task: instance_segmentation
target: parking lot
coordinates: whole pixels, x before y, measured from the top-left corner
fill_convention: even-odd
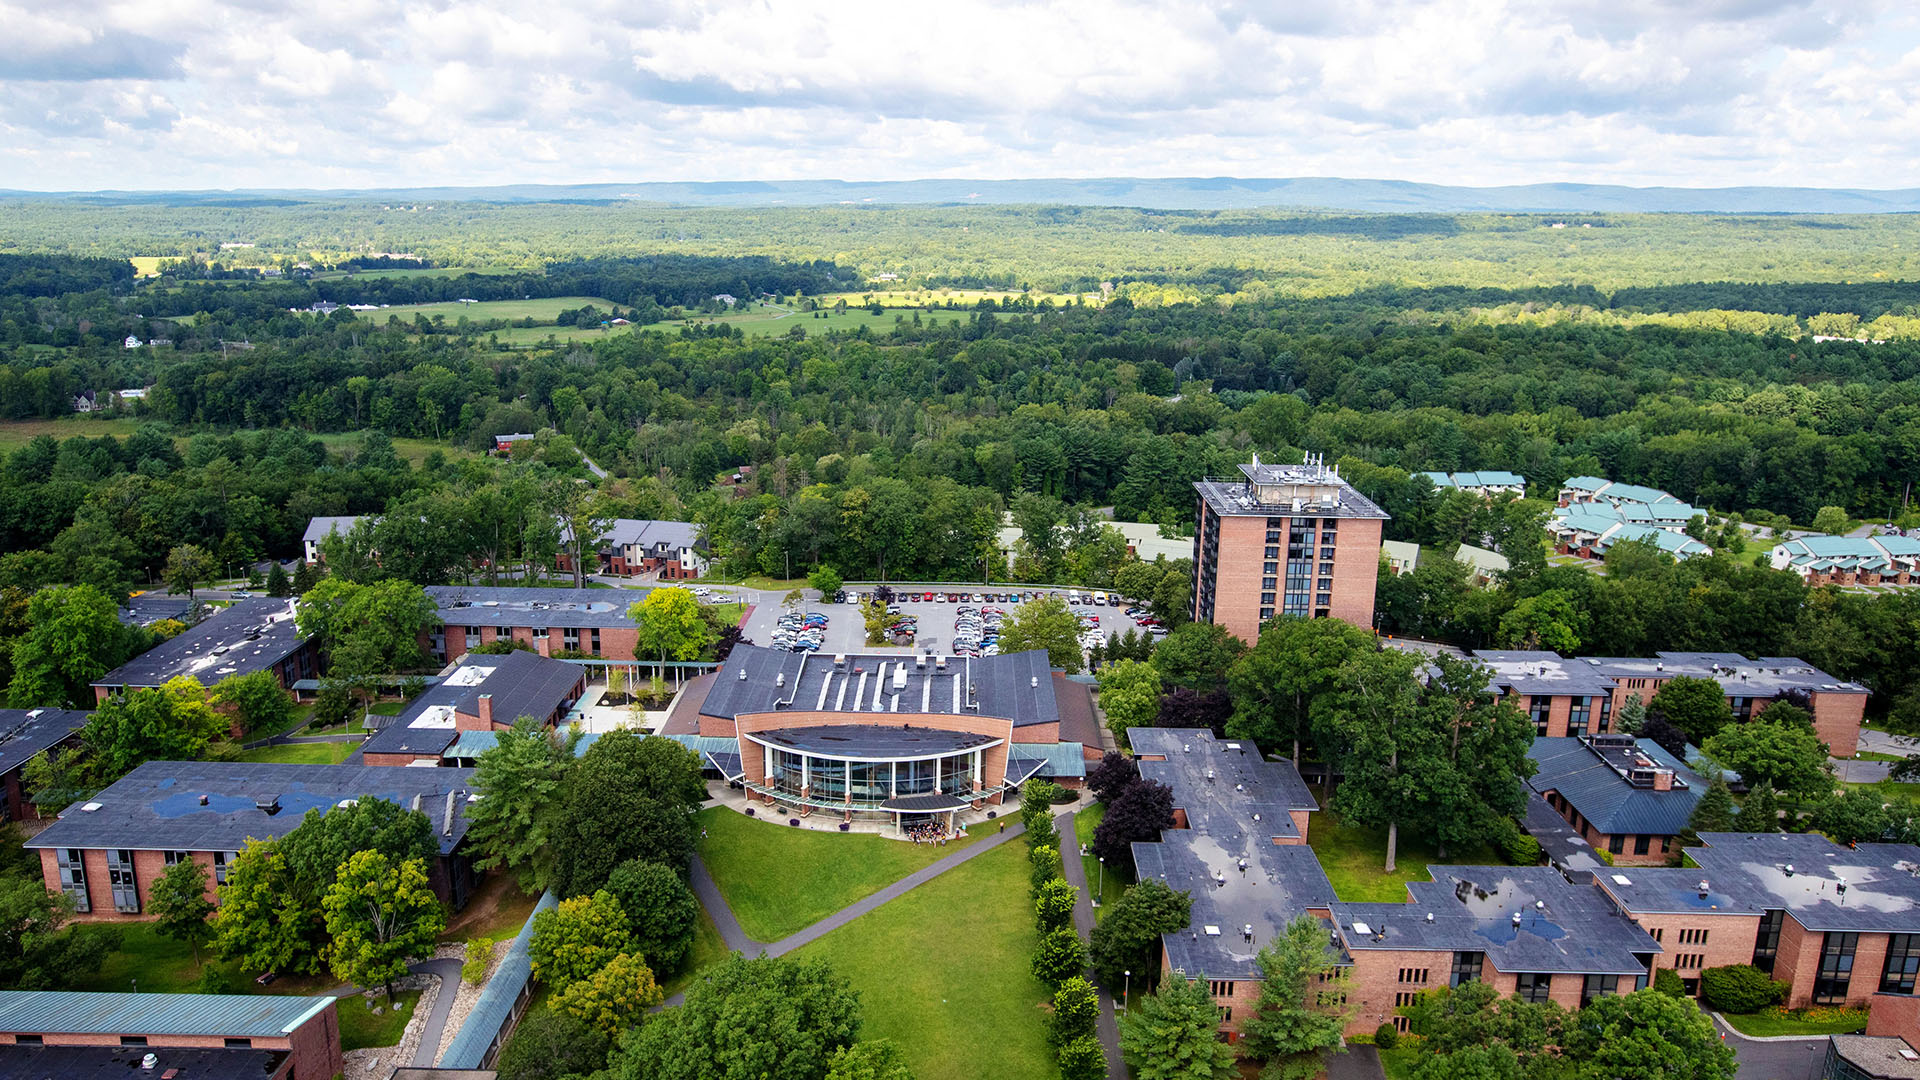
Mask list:
[[[811,600],[790,612],[782,608],[779,596],[765,593],[746,621],[745,636],[758,645],[788,647],[807,629],[791,617],[797,613],[802,624],[809,615],[825,615],[827,623],[815,629],[809,639],[818,642],[817,652],[830,654],[868,651],[907,652],[917,649],[950,656],[978,641],[977,649],[986,654],[993,630],[994,608],[1008,617],[1037,596],[1054,593],[1069,599],[1069,607],[1083,616],[1083,646],[1090,646],[1101,637],[1117,636],[1138,625],[1125,613],[1126,605],[1108,593],[1107,603],[1096,603],[1088,590],[1059,589],[1010,591],[1004,587],[964,593],[952,588],[936,591],[930,586],[894,585],[897,618],[916,622],[914,644],[871,647],[864,644],[864,623],[857,597],[870,595],[873,587],[849,587],[846,601],[838,603]]]

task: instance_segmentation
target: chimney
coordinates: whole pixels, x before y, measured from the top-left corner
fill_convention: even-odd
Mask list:
[[[478,715],[484,729],[491,729],[493,725],[492,695],[488,694],[481,694],[478,698]]]
[[[1668,791],[1672,789],[1674,777],[1672,770],[1658,769],[1653,771],[1653,791]]]

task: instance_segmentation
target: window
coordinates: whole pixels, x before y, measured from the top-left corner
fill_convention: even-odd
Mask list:
[[[1920,972],[1920,934],[1889,934],[1886,960],[1879,989],[1886,993],[1912,994],[1915,988],[1916,972]]]
[[[1784,914],[1784,910],[1769,910],[1760,923],[1752,962],[1754,966],[1770,973],[1774,966]]]
[[[191,861],[191,853],[182,851],[168,851],[164,853],[164,865],[170,867],[183,862]]]
[[[512,628],[507,626],[495,627],[495,640],[508,640],[512,638]]]
[[[110,849],[108,853],[109,881],[116,912],[139,914],[140,910],[132,852],[124,849]]]
[[[1852,932],[1827,932],[1824,936],[1819,966],[1813,986],[1812,995],[1813,1003],[1819,1005],[1843,1004],[1846,1000],[1859,934]]]
[[[217,885],[223,885],[227,883],[227,877],[230,858],[236,858],[238,853],[213,852],[214,876]]]
[[[1703,966],[1704,954],[1692,953],[1677,953],[1675,957],[1675,970],[1697,969]]]
[[[1277,560],[1279,556],[1279,548],[1276,546],[1266,546],[1263,556],[1267,559],[1272,559]],[[1276,538],[1274,534],[1269,534],[1269,540]]]
[[[1410,984],[1425,985],[1428,981],[1430,969],[1422,968],[1420,969],[1399,969],[1399,982],[1403,984]]]
[[[1585,696],[1575,696],[1570,698],[1570,706],[1567,733],[1571,737],[1584,737],[1587,733],[1590,711],[1590,698]]]
[[[1634,848],[1634,854],[1639,855],[1645,855],[1649,853],[1650,847],[1650,836],[1643,834],[1635,835]]]
[[[148,1041],[145,1036],[136,1036],[124,1035],[119,1037],[119,1044],[123,1046],[148,1046]]]
[[[1262,580],[1262,588],[1268,590],[1273,590],[1278,587],[1277,582],[1279,580],[1275,577],[1264,577]]]
[[[1610,730],[1611,712],[1611,695],[1604,695],[1599,698],[1599,718],[1596,730],[1604,734]]]
[[[1416,1003],[1421,992],[1417,991],[1396,992],[1394,1003],[1396,1008],[1406,1007]]]
[[[1709,933],[1708,929],[1684,929],[1679,932],[1678,944],[1704,944],[1708,939]]]
[[[1269,575],[1277,575],[1279,572],[1279,565],[1278,561],[1268,561],[1263,563],[1263,573]]]
[[[74,901],[76,912],[83,913],[90,912],[90,903],[82,849],[63,848],[57,850],[56,860],[58,877],[62,892]]]
[[[1537,737],[1546,737],[1548,733],[1548,728],[1552,697],[1545,695],[1530,695],[1529,700],[1529,709],[1534,725]]]
[[[1584,981],[1580,1006],[1584,1007],[1598,997],[1615,994],[1617,990],[1618,975],[1586,975]]]
[[[1393,1023],[1396,1030],[1401,1033],[1406,1033],[1410,1027],[1410,1018],[1403,1016],[1394,1016]]]
[[[1275,601],[1276,593],[1269,591],[1260,593],[1260,604],[1268,606],[1274,605]]]
[[[1650,936],[1657,942],[1662,942],[1664,931],[1662,928],[1654,928],[1649,931]]]
[[[252,1038],[245,1038],[227,1037],[223,1040],[225,1048],[234,1049],[252,1049]]]
[[[1263,621],[1274,617],[1275,611],[1273,607],[1269,606],[1262,606],[1260,610],[1259,618]]]
[[[43,1036],[39,1034],[20,1034],[15,1036],[15,1043],[19,1045],[43,1045]]]
[[[479,626],[466,626],[465,631],[470,643],[475,643],[479,642],[482,636],[482,628]]]
[[[1533,1003],[1544,1003],[1550,999],[1551,975],[1546,973],[1520,973],[1517,977],[1516,993],[1522,1000]]]
[[[1209,983],[1210,993],[1216,997],[1227,997],[1233,994],[1234,982],[1216,980]]]
[[[1624,853],[1625,843],[1625,834],[1616,834],[1609,837],[1608,847],[1609,853],[1618,854]]]
[[[1449,986],[1458,986],[1464,983],[1478,981],[1481,977],[1482,966],[1484,959],[1484,953],[1476,951],[1458,951],[1454,953],[1450,973]]]

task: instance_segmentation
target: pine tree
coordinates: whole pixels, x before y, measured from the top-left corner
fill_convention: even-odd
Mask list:
[[[1696,806],[1689,820],[1687,830],[1687,843],[1697,843],[1699,833],[1732,831],[1736,828],[1733,800],[1728,786],[1716,767],[1707,789]]]
[[[292,594],[292,583],[284,568],[276,561],[268,573],[266,580],[266,593],[272,597],[286,597]]]
[[[1770,785],[1762,784],[1750,791],[1741,807],[1738,819],[1740,830],[1748,832],[1779,832],[1779,807],[1776,794]]]

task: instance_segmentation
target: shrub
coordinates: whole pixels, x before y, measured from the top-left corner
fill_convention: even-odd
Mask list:
[[[1514,823],[1506,821],[1505,826],[1496,836],[1495,842],[1508,864],[1518,866],[1531,866],[1539,864],[1544,854],[1541,846],[1535,838],[1523,831]]]
[[[467,982],[477,984],[484,980],[490,963],[493,943],[491,939],[483,937],[469,941],[465,947],[465,956],[461,971],[462,979]]]
[[[1686,996],[1683,982],[1676,972],[1671,969],[1660,969],[1655,972],[1652,987],[1655,991],[1673,997],[1682,997]]]
[[[1077,975],[1064,981],[1054,994],[1052,1000],[1053,1011],[1049,1026],[1049,1036],[1056,1047],[1064,1047],[1078,1039],[1095,1034],[1099,1011],[1097,990],[1084,978]]]
[[[1100,1080],[1107,1075],[1107,1064],[1101,1044],[1095,1036],[1085,1035],[1061,1046],[1058,1052],[1058,1059],[1062,1080]]]
[[[1388,1050],[1393,1048],[1398,1044],[1399,1032],[1390,1020],[1379,1025],[1374,1034],[1374,1045],[1381,1050]]]
[[[1061,878],[1056,877],[1040,885],[1036,899],[1036,921],[1039,932],[1044,934],[1071,924],[1079,890]]]
[[[610,1043],[605,1036],[577,1018],[542,1007],[531,1010],[516,1027],[499,1054],[497,1065],[500,1080],[558,1080],[562,1077],[589,1073],[604,1067]]]
[[[1087,963],[1086,947],[1074,930],[1069,927],[1050,932],[1040,938],[1033,957],[1032,969],[1035,976],[1051,987],[1058,987],[1068,980],[1081,974]]]
[[[1031,893],[1037,899],[1047,883],[1057,878],[1063,878],[1063,863],[1059,852],[1055,847],[1042,845],[1034,848],[1030,851],[1031,873]]]
[[[1701,997],[1710,1009],[1732,1013],[1752,1013],[1783,1000],[1787,987],[1787,983],[1774,980],[1751,964],[1739,964],[1706,969],[1701,974]]]

